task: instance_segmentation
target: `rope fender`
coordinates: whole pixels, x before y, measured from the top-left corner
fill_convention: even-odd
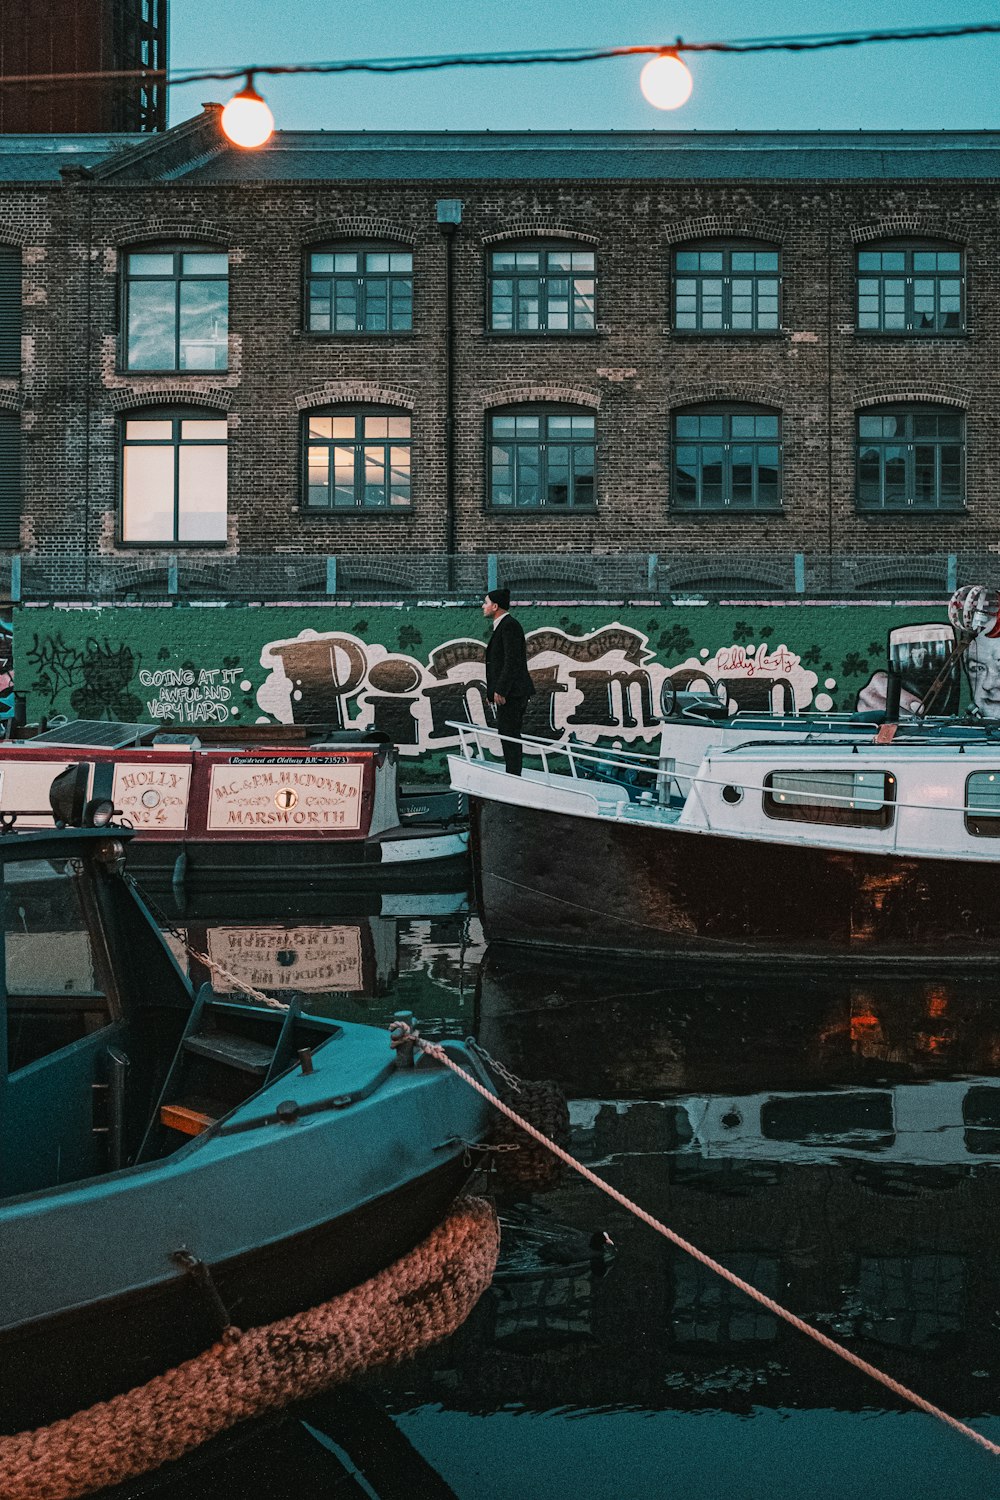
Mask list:
[[[499,1249],[499,1225],[493,1206],[480,1198],[463,1198],[421,1244],[363,1284],[309,1310],[256,1329],[227,1331],[222,1340],[201,1354],[138,1387],[43,1428],[0,1438],[0,1500],[71,1500],[145,1473],[181,1456],[237,1423],[315,1394],[373,1368],[399,1362],[448,1335],[464,1322],[492,1280]]]

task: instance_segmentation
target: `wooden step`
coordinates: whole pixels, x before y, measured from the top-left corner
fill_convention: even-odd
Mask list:
[[[160,1109],[160,1121],[163,1126],[189,1136],[198,1136],[216,1122],[217,1116],[210,1114],[203,1108],[194,1107],[193,1103],[176,1102],[162,1105]]]
[[[274,1056],[273,1048],[237,1034],[228,1032],[205,1032],[187,1037],[183,1043],[186,1051],[255,1076],[264,1076],[270,1067]]]

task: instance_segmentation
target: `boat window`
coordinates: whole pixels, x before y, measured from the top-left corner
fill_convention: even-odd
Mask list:
[[[763,804],[765,813],[772,818],[826,825],[885,830],[891,825],[896,784],[895,777],[887,772],[821,770],[796,770],[770,773],[765,777]]]
[[[856,1295],[857,1306],[864,1309],[864,1331],[867,1337],[884,1344],[904,1348],[931,1351],[944,1345],[952,1346],[966,1330],[966,1273],[963,1258],[958,1255],[940,1255],[931,1253],[908,1256],[862,1256],[859,1262]]]
[[[979,771],[968,776],[966,784],[966,803],[965,818],[967,831],[975,836],[990,837],[1000,837],[1000,771]]]
[[[98,974],[82,898],[81,877],[75,860],[7,862],[3,872],[3,908],[8,1049],[8,1068],[12,1072],[107,1025],[112,1017]]]
[[[1000,1084],[982,1084],[970,1087],[964,1098],[962,1107],[965,1147],[970,1154],[980,1156],[1000,1156]]]
[[[764,1139],[817,1146],[835,1144],[853,1149],[880,1151],[891,1145],[895,1137],[891,1094],[884,1092],[847,1092],[843,1093],[770,1098],[761,1109],[761,1134]]]

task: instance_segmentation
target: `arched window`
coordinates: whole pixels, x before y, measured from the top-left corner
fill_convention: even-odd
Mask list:
[[[721,404],[696,405],[675,412],[673,422],[673,507],[678,510],[773,510],[781,508],[781,413],[764,406]]]
[[[595,413],[576,407],[525,406],[492,411],[488,419],[489,469],[489,506],[504,510],[542,509],[559,511],[589,509],[595,507],[596,427]]]
[[[314,333],[391,333],[410,330],[412,326],[413,252],[395,244],[349,242],[312,247],[306,255],[306,329]]]
[[[960,247],[931,241],[899,241],[884,241],[857,249],[857,327],[859,332],[919,335],[961,332],[965,328],[964,257]]]
[[[122,416],[122,487],[121,536],[123,542],[156,545],[225,543],[227,536],[227,420],[225,415],[201,408],[155,408]]]
[[[592,333],[596,327],[596,259],[594,250],[571,243],[524,242],[490,250],[489,259],[489,329],[498,332],[566,334]]]
[[[186,244],[144,247],[124,253],[124,331],[123,366],[126,370],[165,372],[224,371],[228,368],[228,255],[226,251]]]
[[[780,327],[780,251],[774,246],[747,240],[715,240],[679,246],[673,252],[673,324],[675,331],[707,334],[777,332]]]
[[[306,413],[303,418],[304,486],[306,509],[324,511],[400,509],[411,505],[411,418],[409,412],[387,407],[333,406]]]
[[[871,408],[857,413],[856,471],[857,475],[857,501],[859,510],[934,510],[963,508],[965,503],[965,414],[949,406],[913,403]]]

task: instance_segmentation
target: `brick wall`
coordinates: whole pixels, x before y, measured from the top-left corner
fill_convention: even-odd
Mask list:
[[[68,181],[52,187],[0,189],[0,240],[24,248],[24,361],[21,381],[0,378],[0,405],[21,411],[25,439],[23,548],[54,593],[79,581],[93,558],[135,557],[117,544],[119,414],[155,402],[193,402],[228,413],[230,436],[229,552],[335,555],[357,561],[444,550],[446,544],[445,247],[434,204],[444,194],[464,200],[464,220],[455,237],[457,543],[462,552],[596,553],[626,551],[710,559],[720,571],[796,552],[805,554],[809,587],[827,554],[990,554],[998,551],[994,420],[1000,389],[1000,190],[990,184],[558,183],[138,184]],[[137,243],[182,238],[228,247],[231,267],[229,372],[208,375],[138,376],[118,369],[119,251]],[[714,399],[764,402],[783,411],[784,507],[780,514],[675,514],[669,506],[670,412],[686,403]],[[948,403],[967,413],[967,513],[858,515],[854,501],[855,412],[881,400],[924,398]],[[597,414],[599,480],[596,514],[490,514],[485,508],[485,416],[494,405],[537,399],[575,402]],[[413,412],[413,508],[407,513],[305,514],[300,505],[300,413],[312,405],[377,399]],[[668,266],[672,244],[715,233],[765,238],[783,247],[783,333],[773,337],[687,337],[670,333]],[[960,337],[865,337],[854,332],[855,245],[888,235],[943,236],[967,247],[968,332]],[[598,330],[592,337],[493,335],[485,330],[486,257],[491,246],[523,235],[575,237],[598,253]],[[413,247],[414,331],[394,336],[305,334],[302,329],[302,257],[309,243],[342,236],[391,237]]]

